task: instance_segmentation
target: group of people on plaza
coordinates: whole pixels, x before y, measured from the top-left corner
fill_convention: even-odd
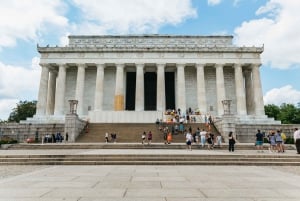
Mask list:
[[[285,133],[281,130],[281,129],[276,131],[274,130],[269,131],[267,135],[259,130],[257,130],[257,132],[255,136],[256,142],[255,140],[255,145],[257,149],[258,152],[264,152],[263,145],[265,140],[269,145],[268,149],[270,153],[284,153],[285,151],[285,144],[287,137]],[[297,127],[296,129],[295,127],[293,137],[295,145],[296,145],[297,153],[300,154],[300,132]]]
[[[64,141],[67,142],[68,140],[68,133],[64,134],[66,135],[64,136],[59,132],[55,133],[57,134],[46,134],[43,139],[43,143],[60,143]]]

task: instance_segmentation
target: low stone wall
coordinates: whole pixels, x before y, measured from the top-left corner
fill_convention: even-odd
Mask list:
[[[1,123],[0,126],[0,138],[8,137],[17,140],[18,142],[22,142],[26,141],[27,138],[31,138],[35,139],[37,137],[40,142],[42,142],[43,137],[47,134],[56,134],[57,132],[64,133],[64,124],[35,124],[27,123],[29,124],[23,123]]]
[[[84,129],[88,124],[87,122],[80,119],[79,119],[77,114],[67,114],[65,117],[65,136],[67,132],[69,137],[68,140],[70,142],[75,142],[77,138]]]

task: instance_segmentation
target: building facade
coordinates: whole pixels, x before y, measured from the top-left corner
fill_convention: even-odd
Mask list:
[[[238,47],[232,44],[233,36],[205,36],[141,35],[129,35],[115,36],[108,35],[104,36],[69,36],[69,44],[64,47],[42,47],[38,46],[38,50],[41,55],[40,64],[42,69],[38,97],[37,110],[34,120],[63,122],[65,114],[69,113],[69,105],[68,100],[78,100],[77,111],[78,116],[93,122],[153,122],[158,118],[163,118],[164,112],[169,109],[179,109],[184,112],[189,108],[202,114],[210,114],[217,117],[222,117],[224,110],[222,100],[231,100],[230,113],[241,119],[254,118],[260,118],[265,116],[260,75],[261,55],[264,47]]]

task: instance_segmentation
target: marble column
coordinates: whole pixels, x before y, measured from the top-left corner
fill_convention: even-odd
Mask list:
[[[135,111],[144,111],[144,64],[136,64],[136,85],[135,102]]]
[[[179,107],[180,109],[182,112],[182,113],[186,113],[186,103],[185,82],[185,64],[177,64],[177,104],[176,104],[178,109]]]
[[[124,110],[124,69],[125,65],[123,64],[117,64],[116,67],[116,81],[115,90],[114,107],[115,111],[120,111]]]
[[[55,97],[55,104],[54,115],[59,115],[57,116],[64,115],[65,111],[64,106],[65,108],[65,96],[66,78],[66,71],[67,65],[65,64],[59,64],[59,70],[57,80],[56,90]]]
[[[217,104],[217,114],[220,116],[224,114],[224,110],[222,102],[222,100],[224,100],[226,99],[225,92],[224,75],[223,68],[223,64],[216,64],[216,86]]]
[[[165,64],[157,64],[157,111],[165,111],[166,108],[165,103],[165,70]]]
[[[207,112],[206,92],[205,84],[204,69],[205,64],[196,64],[197,76],[197,94],[198,108],[202,114],[206,114]]]
[[[247,69],[244,71],[245,81],[246,99],[246,104],[247,114],[249,115],[253,115],[254,113],[253,104],[254,106],[253,100],[254,102],[253,97],[253,87],[251,72],[249,69]]]
[[[97,64],[97,72],[96,79],[95,96],[94,106],[95,110],[103,111],[103,96],[104,72],[105,64]]]
[[[76,86],[75,95],[75,100],[78,100],[77,110],[77,114],[79,115],[83,115],[84,111],[83,106],[84,90],[85,80],[85,71],[86,65],[84,64],[79,64],[76,66],[78,66]]]
[[[55,94],[57,72],[53,69],[51,70],[50,71],[50,75],[48,84],[48,88],[47,103],[47,109],[46,111],[47,115],[53,115],[54,113]]]
[[[40,82],[39,88],[37,105],[36,114],[38,116],[44,116],[46,115],[47,99],[49,74],[49,69],[48,64],[40,64],[41,68],[42,66]]]
[[[245,89],[243,75],[242,69],[242,65],[240,64],[236,64],[234,65],[235,77],[235,82],[236,96],[237,110],[237,114],[240,115],[246,115],[247,113],[246,106],[246,102]]]
[[[260,116],[265,115],[264,107],[263,96],[261,81],[260,77],[260,73],[259,69],[261,64],[252,64],[252,68],[253,84],[254,100],[255,111],[255,115]]]

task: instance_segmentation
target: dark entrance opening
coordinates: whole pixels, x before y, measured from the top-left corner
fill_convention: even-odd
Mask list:
[[[125,109],[128,110],[135,110],[135,102],[136,84],[136,72],[127,72],[126,89],[126,104]]]
[[[155,72],[146,72],[144,75],[144,95],[145,93],[144,100],[145,100],[144,105],[145,110],[156,110],[156,101],[157,95],[156,97],[157,80],[157,76]]]
[[[173,72],[165,72],[165,88],[166,104],[166,108],[164,109],[176,109],[175,106],[175,73]]]

